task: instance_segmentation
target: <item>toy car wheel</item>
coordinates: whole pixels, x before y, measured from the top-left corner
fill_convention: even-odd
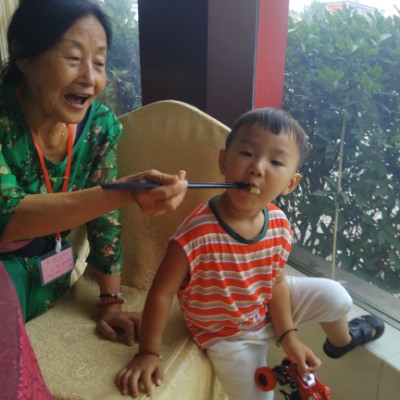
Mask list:
[[[261,367],[256,370],[255,376],[255,380],[258,387],[260,389],[263,391],[270,391],[274,389],[277,383],[277,379],[274,373],[271,368],[265,367]]]

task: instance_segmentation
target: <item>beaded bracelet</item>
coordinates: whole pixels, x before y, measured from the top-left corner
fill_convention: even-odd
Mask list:
[[[100,298],[98,305],[98,307],[109,306],[107,305],[118,304],[123,304],[125,300],[124,301],[123,294],[121,293],[116,293],[110,294],[104,293],[106,294],[100,294],[99,298]]]
[[[276,344],[277,347],[280,347],[281,345],[281,343],[284,337],[289,333],[293,331],[298,331],[298,329],[296,328],[293,328],[289,329],[282,334],[278,339],[275,344]]]
[[[108,297],[117,298],[123,298],[123,293],[121,292],[117,292],[119,293],[103,293],[99,295],[99,297],[100,299],[105,298],[110,298]]]

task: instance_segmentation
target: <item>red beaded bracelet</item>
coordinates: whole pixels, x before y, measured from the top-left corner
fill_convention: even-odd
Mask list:
[[[119,293],[103,293],[99,295],[99,297],[100,299],[105,298],[110,298],[108,297],[117,298],[123,298],[123,293],[121,292],[117,292]]]
[[[121,293],[115,293],[113,294],[100,294],[100,299],[98,305],[98,307],[109,306],[107,305],[118,304],[123,304],[125,300],[122,298],[123,294]]]

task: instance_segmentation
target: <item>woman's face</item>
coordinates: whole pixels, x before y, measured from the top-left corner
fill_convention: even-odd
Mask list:
[[[58,122],[77,123],[81,121],[94,98],[104,90],[106,82],[106,73],[105,68],[107,53],[107,40],[105,31],[100,22],[94,16],[88,16],[77,21],[61,38],[54,46],[37,57],[21,61],[19,66],[25,77],[26,93],[30,108],[34,107],[36,112],[41,112],[43,118],[54,120]]]

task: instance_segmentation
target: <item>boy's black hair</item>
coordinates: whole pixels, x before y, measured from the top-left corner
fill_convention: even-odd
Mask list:
[[[57,43],[68,29],[79,19],[89,16],[94,16],[104,28],[106,34],[108,47],[110,47],[112,38],[112,29],[109,19],[97,4],[89,0],[22,0],[19,5],[12,18],[8,28],[7,36],[10,58],[8,63],[1,73],[1,81],[8,84],[17,85],[22,78],[22,74],[16,64],[17,60],[33,58],[43,53]]]
[[[235,121],[231,130],[226,139],[225,146],[227,150],[235,138],[240,127],[244,126],[249,127],[255,124],[259,124],[264,129],[276,135],[283,133],[290,136],[293,135],[297,143],[299,152],[299,158],[298,169],[300,169],[304,162],[308,154],[309,150],[308,137],[303,129],[297,121],[287,112],[283,110],[274,108],[259,108],[247,112],[242,115]]]

